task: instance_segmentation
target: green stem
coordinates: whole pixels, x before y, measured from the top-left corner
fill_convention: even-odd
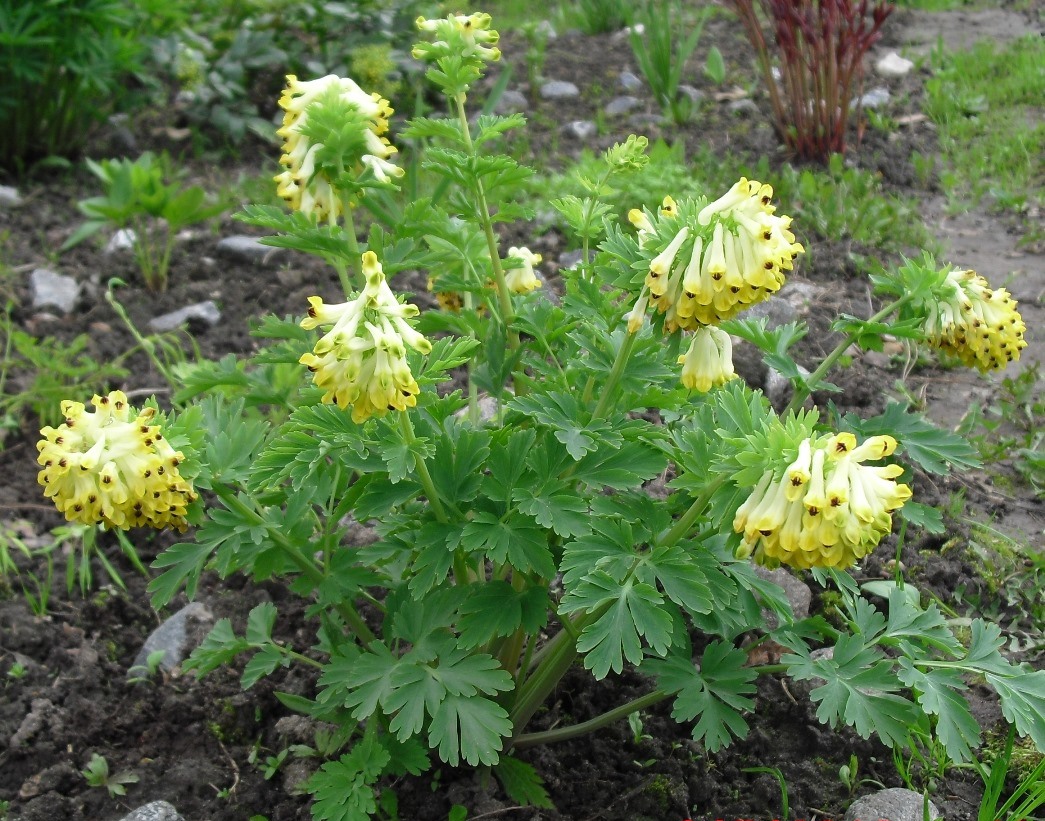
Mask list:
[[[497,237],[494,232],[484,188],[481,181],[476,178],[474,187],[478,216],[485,235],[492,267],[502,321],[506,328],[510,352],[515,352],[520,346],[519,334],[513,327],[514,311],[500,257]],[[465,95],[461,94],[453,98],[465,146],[470,157],[475,157],[475,150],[465,109]]]
[[[609,376],[601,391],[601,397],[593,413],[592,419],[602,419],[612,403],[616,398],[616,391],[621,377],[636,343],[637,333],[626,333],[625,338],[619,348]]]
[[[709,483],[686,511],[662,537],[658,539],[658,546],[669,547],[675,544],[691,530],[696,521],[703,512],[714,493],[726,482],[726,476],[719,476]]]
[[[846,335],[843,339],[824,359],[813,373],[800,385],[796,386],[791,400],[780,416],[783,417],[797,409],[816,388],[820,382],[838,360],[858,338],[858,334],[854,332]],[[913,294],[907,294],[894,301],[868,319],[867,323],[880,322],[913,298]]]
[[[539,732],[525,734],[516,738],[512,743],[512,748],[517,750],[538,745],[566,740],[593,732],[626,717],[632,713],[652,706],[670,697],[673,693],[658,690],[640,697],[582,723],[566,727]]]
[[[366,286],[365,277],[362,270],[361,254],[356,234],[350,198],[342,194],[342,206],[345,223],[345,231],[350,255],[352,262],[355,278],[360,289]],[[351,298],[354,290],[343,265],[337,266],[342,287],[347,298]]]
[[[399,414],[401,430],[405,443],[414,455],[415,468],[429,502],[439,522],[444,523],[449,521],[444,508],[425,461],[421,454],[413,448],[417,441],[410,416],[406,411]]]
[[[228,508],[256,526],[264,527],[272,539],[298,567],[305,576],[317,586],[326,581],[326,576],[314,562],[278,528],[272,523],[266,520],[256,509],[257,503],[251,498],[251,505],[246,502],[230,488],[220,484],[214,484],[212,489]],[[351,603],[342,601],[333,605],[355,634],[366,646],[377,639]]]
[[[114,296],[114,288],[119,285],[127,284],[117,278],[112,278],[107,282],[106,300],[144,351],[154,366],[172,388],[177,384],[172,374],[156,354],[155,345],[152,340],[142,335],[130,318],[123,306]]]

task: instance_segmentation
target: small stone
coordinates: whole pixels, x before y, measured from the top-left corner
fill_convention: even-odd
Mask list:
[[[609,116],[618,116],[627,113],[639,105],[641,101],[636,97],[629,95],[623,95],[612,100],[604,107],[604,113]]]
[[[860,798],[850,806],[845,815],[845,821],[853,821],[871,819],[888,819],[888,821],[923,821],[924,818],[937,819],[942,817],[939,809],[932,802],[928,802],[928,816],[925,815],[924,797],[921,793],[902,788],[890,788],[875,792]]]
[[[729,102],[728,108],[734,114],[738,116],[756,115],[759,113],[758,106],[750,99],[744,98]]]
[[[175,807],[166,801],[158,800],[142,806],[123,817],[120,821],[185,821]]]
[[[8,740],[8,747],[15,750],[25,744],[43,728],[52,724],[58,716],[58,710],[50,700],[41,698],[32,699],[30,711],[23,719],[18,729]]]
[[[70,313],[75,307],[80,295],[80,286],[74,277],[60,274],[44,268],[37,268],[30,274],[30,290],[33,308],[38,309],[46,307],[53,307],[65,314]]]
[[[150,329],[157,332],[165,332],[174,330],[186,323],[196,323],[206,326],[214,326],[221,320],[221,313],[216,304],[211,300],[206,300],[151,319],[148,324]]]
[[[583,251],[579,249],[575,250],[567,251],[559,255],[558,261],[560,268],[565,269],[572,268],[581,262],[583,258]]]
[[[147,638],[127,674],[128,679],[136,679],[148,676],[148,659],[151,654],[158,651],[165,651],[158,666],[168,672],[173,671],[198,644],[213,621],[213,614],[202,602],[191,602],[169,618],[162,624]]]
[[[289,289],[300,287],[305,282],[305,272],[299,269],[282,269],[276,273],[276,278],[280,284]]]
[[[15,187],[0,185],[0,208],[11,208],[19,206],[23,201],[19,192]]]
[[[636,75],[628,70],[620,73],[618,80],[620,87],[624,90],[630,92],[637,91],[643,87],[643,81]]]
[[[260,264],[269,264],[277,257],[282,255],[283,249],[264,245],[255,237],[244,235],[234,235],[222,239],[217,244],[216,249],[219,254]]]
[[[554,40],[559,36],[550,20],[543,19],[536,25],[536,33],[548,40]]]
[[[819,302],[825,289],[810,282],[792,279],[785,283],[775,296],[776,299],[782,299],[792,306],[798,314],[807,313],[811,307]]]
[[[783,408],[791,398],[793,390],[793,386],[790,380],[773,368],[768,368],[764,389],[767,397],[774,408]],[[809,376],[810,372],[799,364],[798,369],[803,376]]]
[[[870,90],[858,98],[857,102],[862,108],[873,109],[880,108],[890,101],[891,95],[889,91],[886,87],[880,86]]]
[[[703,91],[691,85],[685,84],[678,85],[678,92],[688,98],[690,102],[695,104],[700,102],[705,99],[706,95]]]
[[[797,316],[797,310],[789,301],[781,299],[771,299],[756,304],[748,309],[744,314],[744,318],[758,319],[765,318],[767,330],[771,330],[795,320]]]
[[[580,93],[578,86],[572,82],[566,81],[551,81],[544,84],[540,89],[540,96],[544,99],[552,100],[567,99],[579,97]]]
[[[891,357],[882,351],[869,350],[863,353],[862,357],[865,363],[872,367],[884,370],[889,370],[891,363]]]
[[[891,52],[875,62],[875,69],[880,75],[888,77],[899,77],[904,76],[910,72],[914,67],[914,63],[910,60],[903,58],[895,52]]]
[[[596,135],[598,130],[594,122],[586,120],[575,120],[563,126],[562,131],[563,134],[583,142],[588,141]]]
[[[136,233],[131,229],[125,228],[119,230],[111,237],[104,250],[105,254],[110,255],[118,252],[132,249],[137,241]]]
[[[529,108],[529,103],[527,98],[523,93],[513,90],[505,90],[495,104],[494,111],[499,114],[507,115],[506,114],[526,112]]]
[[[768,569],[757,565],[754,570],[759,577],[780,586],[783,590],[796,619],[802,619],[808,617],[812,593],[809,587],[785,568]],[[763,614],[769,629],[775,629],[778,623],[775,612],[764,610]]]

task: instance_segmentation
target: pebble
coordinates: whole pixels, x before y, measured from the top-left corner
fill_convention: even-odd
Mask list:
[[[880,108],[890,101],[891,95],[888,89],[882,85],[871,89],[860,97],[857,102],[861,107],[871,109]]]
[[[173,671],[195,647],[204,635],[204,628],[208,628],[213,621],[213,614],[202,602],[191,602],[165,621],[147,638],[127,674],[128,679],[138,679],[148,675],[148,658],[153,653],[161,650],[165,653],[158,666],[168,672]]]
[[[637,91],[642,88],[643,84],[642,79],[632,72],[628,71],[620,72],[618,82],[621,88],[626,91],[631,92]]]
[[[769,368],[767,374],[764,388],[765,394],[775,408],[783,408],[790,399],[793,391],[793,387],[790,380],[785,377],[773,368]],[[809,376],[810,372],[799,364],[798,369],[803,376]]]
[[[795,320],[797,316],[797,311],[795,307],[790,301],[783,299],[770,299],[754,305],[747,309],[742,318],[758,319],[765,318],[767,330],[771,330]]]
[[[580,263],[583,258],[583,251],[579,249],[564,252],[559,256],[558,261],[560,268],[565,269],[571,268]]]
[[[200,323],[207,326],[214,326],[221,320],[221,312],[212,299],[187,306],[151,319],[148,324],[150,330],[157,332],[165,332],[174,330],[186,323]]]
[[[529,107],[528,98],[522,93],[515,90],[505,90],[495,104],[494,111],[499,114],[506,114],[526,112]]]
[[[104,250],[105,254],[110,255],[117,252],[132,249],[137,241],[137,236],[133,229],[125,228],[119,230],[111,237]]]
[[[566,81],[550,81],[542,86],[540,90],[540,94],[543,99],[555,100],[562,99],[567,99],[579,97],[580,93],[578,86],[572,82]]]
[[[11,208],[19,206],[23,201],[19,192],[16,188],[10,186],[0,185],[0,208]]]
[[[856,821],[860,819],[889,819],[889,821],[923,821],[925,814],[923,794],[902,788],[888,788],[862,797],[852,804],[845,814],[844,821]],[[930,801],[928,805],[928,818],[937,819],[942,817],[940,810]]]
[[[231,257],[261,264],[269,264],[275,257],[280,256],[285,249],[271,247],[262,244],[257,237],[245,235],[233,235],[222,239],[217,244],[216,249],[218,253]]]
[[[139,807],[120,819],[120,821],[185,821],[175,807],[166,801],[158,800]]]
[[[563,126],[562,133],[583,142],[588,141],[596,135],[598,130],[594,122],[586,120],[575,120]]]
[[[59,274],[46,268],[37,268],[30,274],[30,289],[33,309],[40,309],[46,307],[53,307],[66,314],[70,313],[75,307],[80,295],[80,286],[76,279],[70,276]]]
[[[685,84],[680,84],[678,87],[678,92],[685,96],[693,103],[698,103],[705,99],[706,95],[703,91],[691,85]]]
[[[611,100],[604,108],[604,113],[609,116],[618,116],[627,113],[639,105],[641,101],[636,97],[629,95],[622,95]]]
[[[758,106],[750,99],[745,98],[731,101],[728,106],[729,110],[737,116],[757,115],[759,112]]]
[[[754,570],[759,577],[780,586],[783,590],[796,620],[808,617],[812,593],[808,586],[785,568],[769,569],[757,565]],[[765,609],[762,616],[766,620],[768,629],[775,629],[779,622],[775,612]]]
[[[895,52],[890,52],[875,63],[875,69],[879,75],[890,77],[899,77],[904,76],[910,72],[914,67],[914,63],[910,60],[903,58]]]

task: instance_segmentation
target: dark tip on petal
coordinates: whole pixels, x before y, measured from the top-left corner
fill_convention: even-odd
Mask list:
[[[149,426],[145,425],[141,425],[139,429],[141,434],[148,434],[149,432]]]
[[[61,436],[57,436],[54,443],[60,445],[64,443],[64,438]]]
[[[165,469],[162,465],[157,468],[157,474],[162,475],[165,473]]]
[[[103,476],[102,479],[103,484],[111,484],[113,479],[109,476]]]
[[[148,478],[152,475],[152,471],[148,469],[144,471],[144,478]]]
[[[59,460],[59,466],[63,468],[67,467],[68,463],[67,459],[63,458]],[[50,462],[49,462],[47,466],[50,466]]]

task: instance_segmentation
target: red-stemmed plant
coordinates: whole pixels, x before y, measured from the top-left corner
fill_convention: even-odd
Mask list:
[[[894,8],[891,3],[847,0],[729,0],[745,27],[748,38],[755,49],[771,101],[774,126],[784,143],[800,158],[825,162],[832,153],[844,153],[851,101],[863,91],[863,57],[880,36],[882,25]],[[760,6],[772,32],[771,39],[755,6]],[[775,75],[774,67],[779,67],[779,81]]]

